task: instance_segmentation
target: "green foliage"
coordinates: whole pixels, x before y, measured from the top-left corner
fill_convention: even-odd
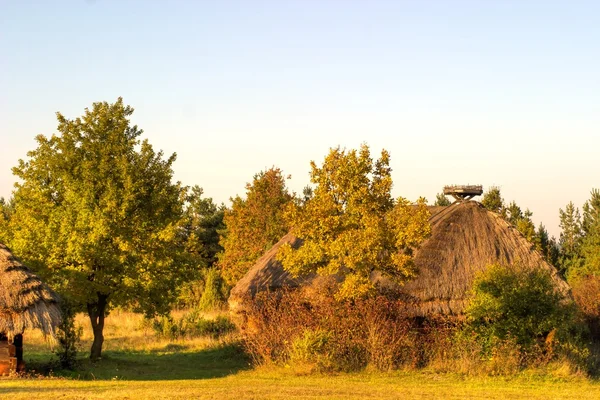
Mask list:
[[[581,217],[578,207],[577,209],[571,201],[565,208],[565,210],[559,209],[560,224],[561,232],[559,242],[561,249],[561,262],[563,270],[568,271],[574,264],[578,264],[578,259],[582,236]]]
[[[575,271],[579,276],[595,276],[600,277],[600,190],[594,188],[591,193],[591,198],[583,205],[583,213],[582,230],[584,233],[581,246],[581,255],[585,260],[581,271]],[[600,292],[597,294],[600,296]]]
[[[550,237],[544,225],[540,223],[537,231],[535,234],[534,241],[536,249],[541,253],[546,261],[555,267],[559,267],[560,248],[555,238],[554,237]]]
[[[566,207],[564,211],[560,208],[561,246],[561,257],[562,267],[569,281],[573,283],[588,276],[600,276],[600,190],[594,188],[591,192],[591,198],[583,205],[583,220],[578,210],[571,201]]]
[[[172,340],[186,338],[208,336],[216,338],[231,332],[235,330],[235,326],[227,317],[220,315],[213,319],[207,319],[197,310],[193,310],[179,319],[175,319],[170,316],[163,316],[154,318],[151,322],[153,328],[157,336],[167,338]]]
[[[451,205],[451,201],[442,193],[438,193],[436,196],[436,200],[434,204],[434,206],[447,206]]]
[[[502,214],[505,207],[504,205],[504,201],[502,197],[500,192],[500,188],[495,186],[491,186],[486,192],[483,196],[482,203],[484,207],[493,212],[500,214]]]
[[[227,300],[225,285],[219,270],[215,268],[211,268],[204,273],[204,289],[198,307],[200,310],[209,311],[216,310],[222,308],[226,305],[226,298]]]
[[[557,331],[561,334],[568,331],[573,323],[573,308],[571,303],[560,293],[556,289],[548,272],[540,269],[527,270],[517,265],[509,267],[494,265],[489,267],[487,271],[475,279],[472,290],[473,294],[471,302],[466,311],[468,325],[478,336],[490,346],[496,341],[501,340],[514,339],[516,344],[525,349],[529,349],[545,340],[551,332]]]
[[[55,353],[58,357],[61,368],[72,370],[75,369],[77,362],[77,348],[81,340],[83,330],[82,327],[76,327],[75,322],[76,309],[71,302],[64,295],[61,305],[62,319],[60,324],[58,325],[56,335],[59,346]]]
[[[142,131],[129,123],[133,110],[119,98],[115,103],[96,103],[80,117],[70,120],[57,112],[58,133],[50,137],[36,136],[38,147],[28,153],[28,159],[19,161],[13,172],[19,179],[14,195],[14,211],[9,221],[10,245],[14,252],[58,290],[69,293],[76,303],[86,307],[97,338],[91,351],[94,358],[100,357],[104,316],[111,306],[123,305],[150,314],[166,310],[176,294],[175,290],[186,276],[187,268],[180,243],[182,201],[185,191],[178,183],[172,183],[175,154],[164,160],[162,151],[155,152],[147,140],[140,141]]]
[[[600,190],[592,189],[590,199],[583,205],[583,219],[574,229],[569,225],[563,228],[563,234],[566,239],[575,232],[577,238],[575,246],[569,247],[565,245],[564,252],[565,265],[567,277],[573,288],[573,294],[589,325],[591,331],[597,341],[600,337]],[[574,208],[571,202],[566,212],[561,211],[561,222],[570,209]]]
[[[222,309],[226,307],[226,302],[228,295],[228,287],[222,277],[219,269],[214,267],[206,269],[200,271],[199,278],[188,282],[182,285],[175,307],[180,308],[198,309],[204,311],[209,311]]]
[[[583,212],[582,229],[585,235],[596,232],[599,228],[600,220],[600,189],[592,189],[590,194],[591,196],[589,200],[587,200],[583,207]]]
[[[553,238],[549,238],[545,228],[541,223],[537,231],[532,219],[533,214],[528,208],[524,211],[513,200],[507,207],[501,195],[500,188],[493,185],[484,195],[482,202],[485,208],[500,215],[508,222],[516,228],[529,242],[533,244],[538,251],[540,251],[546,260],[553,265],[557,265],[558,261],[558,246]]]
[[[296,337],[292,342],[290,353],[290,364],[306,363],[314,365],[315,369],[319,371],[329,371],[334,368],[335,362],[332,345],[332,333],[321,329],[314,330],[306,329],[301,336]]]
[[[288,232],[289,225],[284,220],[283,213],[286,206],[292,201],[293,197],[288,191],[282,171],[276,167],[256,174],[252,183],[246,185],[246,198],[237,197],[231,199],[233,207],[225,211],[224,222],[226,228],[222,233],[220,241],[223,251],[218,254],[218,264],[222,271],[222,275],[228,285],[234,285],[249,269],[258,258]]]
[[[225,211],[225,205],[218,206],[213,203],[212,198],[203,198],[203,189],[198,186],[193,186],[186,199],[186,205],[183,218],[184,222],[182,227],[185,238],[185,250],[188,255],[194,257],[194,263],[200,268],[211,267],[217,262],[217,254],[223,250],[219,242],[220,239],[219,234],[225,227],[223,220]]]
[[[519,206],[513,201],[505,210],[504,213],[508,222],[515,226],[520,233],[531,243],[535,243],[536,239],[536,233],[535,226],[531,218],[533,214],[528,208],[524,213]]]
[[[414,275],[414,266],[412,262],[412,249],[431,233],[428,221],[429,213],[423,200],[415,208],[406,200],[401,198],[396,201],[391,197],[392,178],[388,152],[383,150],[380,159],[372,161],[368,146],[364,145],[358,150],[331,149],[321,168],[311,161],[311,181],[316,187],[311,198],[303,204],[296,202],[289,204],[286,216],[294,234],[304,240],[303,246],[295,250],[289,244],[282,246],[278,256],[286,270],[296,276],[315,272],[322,275],[342,274],[346,277],[337,293],[337,297],[350,299],[365,296],[375,289],[369,278],[372,271],[376,269],[392,279],[401,281]]]
[[[305,203],[312,198],[314,193],[312,188],[308,185],[303,188],[302,201],[304,203]]]
[[[11,216],[14,210],[14,205],[13,200],[7,201],[2,197],[0,197],[0,243],[8,243],[10,234],[9,223]]]

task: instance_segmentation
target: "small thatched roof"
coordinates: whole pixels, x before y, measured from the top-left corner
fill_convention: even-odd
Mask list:
[[[258,292],[260,292],[278,289],[284,286],[296,287],[300,285],[311,281],[315,275],[301,278],[295,278],[288,272],[284,270],[280,262],[276,260],[277,253],[282,245],[288,243],[295,249],[299,248],[303,241],[288,233],[261,257],[257,261],[245,276],[241,278],[230,292],[229,303],[230,310],[234,311],[243,306],[243,302],[251,301]]]
[[[0,332],[12,337],[23,332],[27,328],[39,328],[47,335],[54,335],[54,327],[60,323],[61,313],[57,303],[59,298],[54,292],[26,267],[17,260],[6,246],[0,243]]]
[[[492,264],[509,265],[516,264],[526,268],[543,268],[550,272],[558,290],[564,293],[569,291],[568,285],[558,274],[555,268],[546,262],[538,251],[512,226],[498,215],[489,211],[476,201],[470,201],[445,207],[430,207],[431,236],[425,240],[415,254],[414,261],[419,273],[416,277],[400,287],[391,283],[375,272],[372,276],[373,280],[401,295],[414,305],[412,311],[416,315],[438,314],[455,315],[463,312],[468,300],[468,293],[476,275]],[[290,243],[297,248],[303,242],[289,233],[262,257],[257,262],[232,290],[229,302],[231,309],[234,313],[243,309],[244,302],[252,299],[257,292],[288,286],[292,287],[309,284],[315,276],[309,276],[302,279],[295,279],[283,269],[281,263],[276,260],[277,251],[283,243]]]

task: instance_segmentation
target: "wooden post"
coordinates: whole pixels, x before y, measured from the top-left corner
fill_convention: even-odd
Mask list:
[[[18,334],[17,336],[16,334],[13,340],[13,344],[15,348],[15,371],[18,372],[23,372],[24,370],[25,365],[23,359],[23,338],[22,334]]]

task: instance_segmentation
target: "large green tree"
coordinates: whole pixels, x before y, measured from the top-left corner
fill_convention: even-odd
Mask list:
[[[415,271],[412,261],[412,250],[431,232],[428,221],[429,213],[422,198],[416,208],[403,198],[394,200],[391,195],[392,182],[389,153],[383,150],[379,160],[372,160],[368,146],[364,145],[359,149],[347,151],[339,148],[332,149],[320,167],[311,161],[311,181],[315,186],[313,196],[304,203],[296,202],[290,204],[286,216],[294,234],[304,240],[303,246],[296,250],[285,244],[278,255],[285,269],[297,276],[315,272],[322,275],[340,274],[345,277],[337,293],[338,298],[348,299],[361,297],[374,291],[375,287],[370,278],[372,272],[378,270],[388,277],[400,282],[414,275]]]
[[[71,120],[57,112],[58,133],[48,137],[42,135],[36,136],[37,148],[29,152],[27,160],[20,160],[12,172],[19,178],[14,195],[14,211],[10,219],[10,245],[21,258],[30,264],[52,284],[79,304],[89,315],[94,335],[91,351],[91,359],[100,359],[102,349],[104,320],[111,306],[128,305],[149,314],[164,310],[174,295],[174,288],[183,280],[186,264],[179,261],[182,207],[185,189],[172,181],[175,154],[165,159],[161,151],[155,152],[147,140],[140,140],[143,131],[129,121],[134,110],[119,98],[115,103],[97,102],[80,117]]]
[[[238,196],[231,199],[232,204],[231,208],[225,211],[224,219],[225,229],[222,233],[220,244],[224,249],[218,256],[218,264],[222,271],[223,276],[228,285],[234,285],[249,269],[254,262],[267,250],[284,236],[290,229],[283,216],[286,205],[292,201],[293,197],[288,191],[282,171],[278,168],[273,167],[254,176],[253,182],[246,185],[246,198]]]

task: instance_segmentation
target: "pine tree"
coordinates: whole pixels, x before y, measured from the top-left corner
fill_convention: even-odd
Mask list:
[[[434,204],[434,206],[447,206],[451,205],[451,201],[442,193],[438,193],[436,196],[436,200]]]
[[[560,248],[560,268],[567,276],[580,267],[581,259],[579,256],[582,237],[582,229],[581,216],[578,208],[576,208],[572,201],[563,209],[559,209],[560,224],[559,225],[562,230],[560,236],[559,242]]]
[[[482,203],[483,206],[490,211],[500,214],[503,214],[504,207],[504,200],[501,195],[500,188],[496,186],[492,186],[486,192],[483,196]]]
[[[584,260],[582,270],[578,274],[584,274],[588,276],[600,276],[600,191],[594,188],[591,193],[591,198],[583,205],[583,216],[582,225],[583,237],[580,250],[581,255]]]

